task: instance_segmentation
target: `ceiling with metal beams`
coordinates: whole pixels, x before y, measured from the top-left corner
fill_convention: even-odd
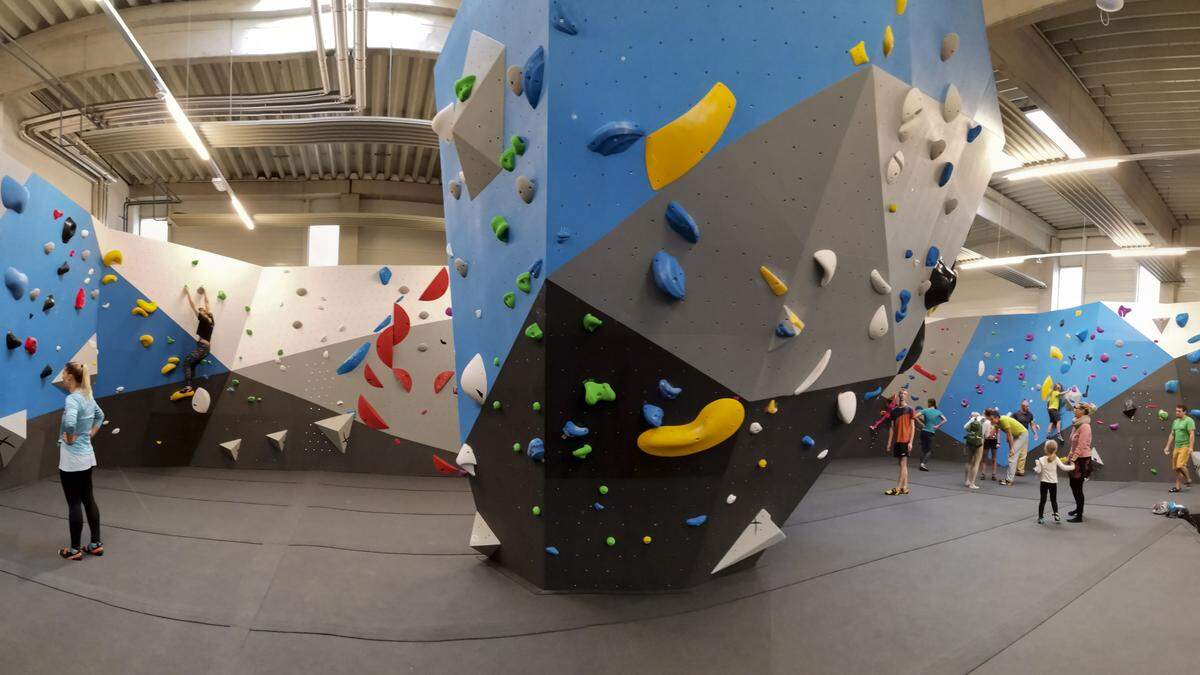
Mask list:
[[[3,0],[0,4],[0,27],[14,38],[19,38],[39,30],[70,20],[99,13],[100,10],[95,0]],[[113,4],[119,9],[137,6],[179,1],[177,0],[113,0]]]

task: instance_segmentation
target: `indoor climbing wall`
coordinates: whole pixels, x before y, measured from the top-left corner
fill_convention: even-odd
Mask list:
[[[569,589],[648,589],[684,587],[753,563],[761,552],[784,537],[780,528],[830,458],[862,437],[858,408],[922,358],[926,311],[948,300],[956,281],[954,261],[990,175],[989,157],[1003,144],[980,3],[943,0],[773,5],[610,2],[603,9],[577,0],[523,0],[504,4],[464,1],[435,70],[449,249],[462,441],[456,464],[439,467],[469,474],[478,511],[471,544],[541,587]],[[928,356],[931,367],[948,370],[943,357]]]
[[[206,252],[107,229],[52,186],[1,154],[3,213],[0,217],[0,270],[4,270],[5,292],[0,301],[0,331],[6,334],[0,397],[0,487],[27,482],[53,471],[58,457],[55,441],[65,391],[60,387],[62,365],[74,358],[94,372],[94,392],[108,419],[94,444],[100,465],[175,466],[191,464],[235,468],[308,468],[391,473],[435,473],[430,454],[451,458],[458,442],[448,269],[440,266],[374,266],[265,268]],[[215,319],[211,353],[197,366],[195,395],[182,398],[183,361],[196,346],[197,319],[182,288],[186,285],[195,296],[202,288]]]

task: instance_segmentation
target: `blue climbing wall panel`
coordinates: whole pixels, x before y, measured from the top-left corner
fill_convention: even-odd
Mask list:
[[[1086,393],[1083,399],[1099,406],[1117,397],[1171,360],[1169,354],[1101,303],[1091,303],[1081,307],[1036,314],[986,316],[980,319],[976,332],[961,356],[939,407],[949,419],[943,429],[957,440],[963,440],[963,427],[970,412],[996,406],[1003,413],[1016,410],[1022,399],[1029,399],[1038,424],[1044,429],[1049,421],[1040,394],[1042,383],[1048,375],[1066,390],[1073,386]],[[1062,360],[1050,358],[1051,347],[1058,347],[1064,355]],[[1072,417],[1064,404],[1063,426],[1068,426]],[[984,376],[977,375],[980,360],[985,364]]]

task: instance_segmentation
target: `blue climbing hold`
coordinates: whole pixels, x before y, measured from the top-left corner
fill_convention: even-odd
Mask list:
[[[655,283],[661,291],[675,300],[682,300],[685,296],[685,273],[677,260],[665,251],[658,251],[652,259],[651,271]]]
[[[1065,373],[1069,372],[1071,365],[1070,363],[1063,363],[1060,367],[1060,373],[1066,374]]]
[[[695,221],[685,209],[677,201],[670,201],[667,207],[665,215],[669,227],[685,240],[691,243],[698,243],[700,236],[700,231]]]
[[[906,309],[912,297],[911,291],[907,289],[902,289],[899,295],[899,299],[901,303],[902,307]]]
[[[685,521],[688,526],[694,527],[698,527],[704,524],[707,519],[707,515],[699,515],[691,518],[689,518]]]
[[[603,504],[599,502],[595,502],[592,506],[593,510],[600,511],[604,510],[604,508],[605,508]]]
[[[1179,327],[1185,327],[1188,322],[1189,318],[1189,314],[1185,312],[1176,315],[1175,320]]]
[[[1200,342],[1200,334],[1198,334],[1194,336],[1190,338],[1186,341],[1190,344],[1193,344],[1197,342]]]
[[[377,333],[384,329],[390,325],[393,319],[392,315],[389,314],[378,324],[372,332]]]
[[[1089,330],[1085,329],[1076,333],[1075,335],[1080,342],[1085,342],[1089,334]]]
[[[1196,363],[1200,363],[1200,349],[1187,354],[1186,358],[1189,362],[1194,364]]]
[[[553,546],[549,546],[544,549],[550,555],[555,556],[559,556],[559,550]]]
[[[565,424],[562,430],[562,434],[567,437],[580,437],[585,436],[589,433],[589,429],[586,427],[581,427],[577,425],[572,421],[568,420]]]
[[[946,162],[943,167],[938,182],[938,186],[943,187],[947,185],[951,179],[954,169],[954,165],[950,162]]]
[[[1179,387],[1179,380],[1170,380],[1164,383],[1164,389],[1166,393],[1173,394],[1178,393]]]
[[[651,404],[644,404],[642,410],[643,416],[646,422],[651,426],[656,428],[662,426],[664,412],[662,408]]]
[[[912,249],[907,249],[909,250],[906,250],[904,255],[905,259],[911,259],[914,255]]]
[[[24,295],[28,286],[28,278],[25,274],[13,267],[8,267],[4,276],[4,281],[5,285],[14,299],[19,301]]]
[[[545,57],[544,49],[539,45],[526,61],[523,71],[523,91],[531,106],[536,109],[542,92]]]
[[[799,329],[789,320],[785,320],[776,325],[775,331],[775,335],[780,338],[787,339],[792,338],[799,335]]]
[[[392,277],[392,272],[389,267],[384,266],[379,269],[378,274],[379,279],[382,285],[388,285]]]
[[[940,258],[940,249],[936,246],[931,246],[928,250],[925,259],[925,266],[931,268],[936,266]]]
[[[578,31],[576,24],[567,16],[562,7],[559,0],[553,0],[550,10],[551,22],[553,28],[567,35],[576,35]]]
[[[543,268],[543,259],[539,259],[532,264],[528,270],[531,277],[535,278],[539,278]]]
[[[896,311],[894,316],[896,324],[902,322],[907,316],[907,311],[903,309]]]
[[[369,341],[359,346],[343,363],[339,365],[336,372],[339,376],[350,372],[356,369],[362,362],[365,358],[368,352],[370,345]]]
[[[982,125],[976,125],[972,127],[970,125],[967,130],[966,139],[968,143],[973,143],[978,137],[982,131]]]
[[[665,379],[660,379],[658,386],[659,394],[664,398],[670,400],[676,399],[682,393],[682,388],[673,386]]]
[[[904,360],[908,353],[908,348],[903,348],[897,353],[896,358],[896,362],[900,362]]]
[[[882,393],[882,387],[880,386],[872,390],[864,393],[864,401],[869,401],[880,396]]]
[[[526,452],[527,456],[534,461],[540,461],[543,459],[545,452],[544,441],[540,438],[533,438],[528,442]]]
[[[29,199],[29,191],[25,186],[19,183],[14,179],[6,175],[0,183],[0,200],[5,208],[13,211],[19,214],[23,212]]]
[[[570,230],[564,226],[558,229],[555,236],[556,242],[560,244],[564,243],[571,238],[572,234]]]
[[[587,146],[590,151],[606,156],[622,153],[645,135],[645,131],[635,123],[623,121],[618,121],[605,124],[595,131]]]
[[[815,441],[812,437],[808,435],[804,435],[801,439],[802,444],[807,448],[811,448],[815,446]]]

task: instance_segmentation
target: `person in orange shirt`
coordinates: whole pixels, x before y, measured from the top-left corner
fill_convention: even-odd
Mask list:
[[[909,494],[907,461],[912,449],[915,424],[916,413],[910,405],[908,390],[902,389],[897,393],[896,406],[892,409],[888,438],[884,453],[890,453],[897,458],[899,467],[897,486],[884,492],[890,496]]]

